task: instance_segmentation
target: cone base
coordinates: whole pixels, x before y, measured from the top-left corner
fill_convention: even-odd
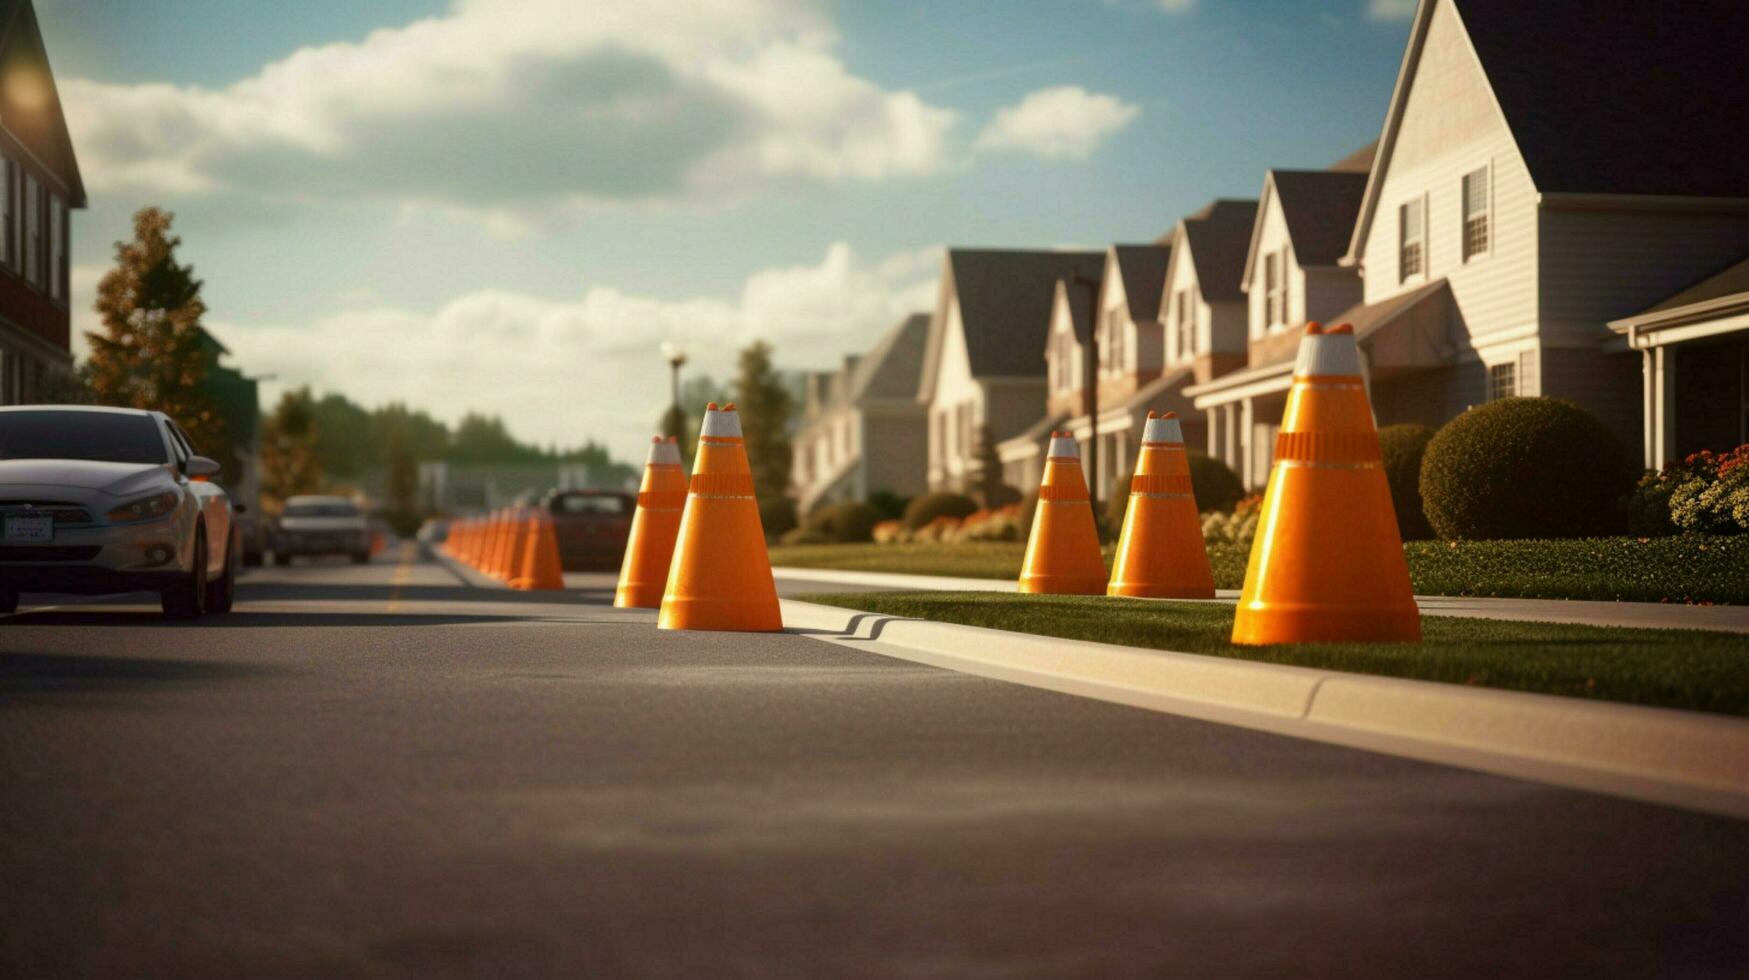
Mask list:
[[[1161,599],[1215,599],[1215,589],[1211,586],[1135,583],[1111,583],[1106,591],[1107,595],[1117,597]]]
[[[1419,610],[1413,607],[1406,609],[1300,607],[1272,605],[1266,608],[1241,606],[1237,611],[1231,642],[1237,645],[1259,645],[1305,643],[1418,643],[1421,639]]]
[[[639,608],[660,609],[666,584],[659,582],[641,585],[635,584],[620,585],[616,590],[613,606],[617,608]]]
[[[565,587],[561,584],[541,584],[532,579],[524,578],[519,578],[508,581],[508,587],[514,590],[525,591],[562,591]]]
[[[777,632],[782,630],[781,614],[776,604],[750,603],[744,600],[729,600],[698,598],[681,598],[669,596],[662,600],[657,624],[659,629],[748,632]]]
[[[1018,592],[1029,594],[1080,595],[1102,595],[1106,593],[1107,582],[1103,575],[1097,577],[1081,576],[1028,575],[1021,578],[1018,583]]]

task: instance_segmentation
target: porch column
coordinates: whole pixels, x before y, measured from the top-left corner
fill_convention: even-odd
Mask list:
[[[1676,452],[1676,434],[1675,430],[1676,365],[1675,350],[1668,346],[1661,345],[1652,348],[1652,416],[1654,420],[1652,428],[1652,452],[1648,469],[1660,469],[1666,463],[1673,460]]]
[[[1236,470],[1239,468],[1240,462],[1238,455],[1238,427],[1239,405],[1235,403],[1229,403],[1223,406],[1226,417],[1223,429],[1224,446],[1220,458],[1228,465]]]
[[[1253,474],[1255,468],[1254,433],[1254,400],[1248,397],[1242,401],[1240,416],[1240,447],[1243,455],[1241,477],[1244,487],[1248,490],[1254,485]]]
[[[1206,439],[1206,453],[1213,458],[1219,458],[1221,445],[1220,436],[1220,422],[1225,410],[1219,406],[1211,406],[1205,410],[1207,424]]]

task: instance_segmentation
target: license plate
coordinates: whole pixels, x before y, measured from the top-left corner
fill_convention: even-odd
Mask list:
[[[10,514],[4,517],[4,540],[11,542],[49,542],[53,540],[53,515]]]

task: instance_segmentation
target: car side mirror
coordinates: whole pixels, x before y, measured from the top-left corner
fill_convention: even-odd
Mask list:
[[[218,462],[208,457],[197,455],[193,455],[187,460],[183,467],[184,473],[191,478],[210,478],[219,474],[223,468]]]

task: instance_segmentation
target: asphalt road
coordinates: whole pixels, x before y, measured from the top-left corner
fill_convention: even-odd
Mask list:
[[[1742,976],[1749,971],[1749,824],[1205,723],[881,658],[794,634],[761,636],[658,633],[650,614],[609,609],[607,579],[554,600],[468,588],[438,565],[384,560],[373,566],[303,565],[249,575],[236,613],[196,624],[166,624],[143,602],[28,610],[0,626],[0,974],[11,976],[861,975]]]

